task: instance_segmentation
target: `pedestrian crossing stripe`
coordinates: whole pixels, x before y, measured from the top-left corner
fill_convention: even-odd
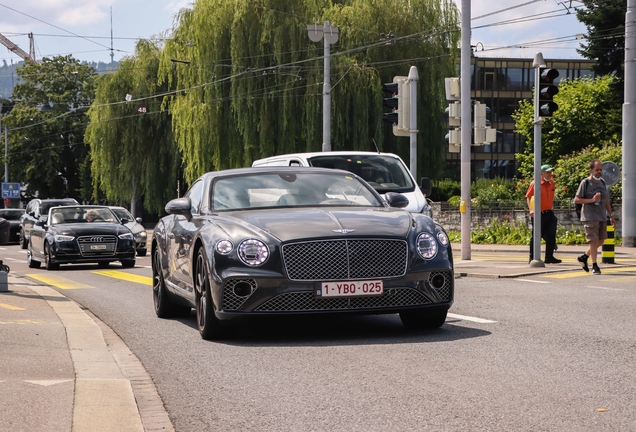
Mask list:
[[[598,276],[591,273],[586,272],[582,271],[563,273],[547,275],[541,277],[547,278],[562,279],[579,277],[588,275],[589,276]],[[602,273],[600,276],[602,276],[605,274],[612,274],[636,271],[636,267],[610,268],[604,267],[600,269]]]
[[[46,275],[37,273],[39,274],[26,274],[27,277],[34,279],[47,285],[53,286],[63,290],[73,289],[96,288],[88,284],[75,281],[59,276],[46,274]]]
[[[145,276],[138,275],[116,270],[103,270],[101,271],[93,271],[92,273],[113,278],[141,284],[146,285],[153,286],[153,278]]]
[[[1,303],[0,303],[0,307],[10,310],[17,311],[23,311],[27,309],[7,304]]]

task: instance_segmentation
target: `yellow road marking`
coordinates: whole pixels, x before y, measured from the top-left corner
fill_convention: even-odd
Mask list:
[[[33,320],[19,320],[15,321],[0,321],[0,325],[16,324],[20,325],[29,324],[39,324],[43,323],[41,321]]]
[[[588,275],[593,276],[591,272],[589,273],[582,271],[577,272],[561,273],[557,274],[547,275],[541,277],[550,278],[561,279],[579,277]],[[632,267],[616,268],[614,269],[610,268],[605,267],[601,268],[602,275],[605,274],[611,274],[627,272],[635,271],[636,267]]]
[[[0,307],[10,310],[19,311],[27,310],[26,309],[8,304],[0,303]]]
[[[151,286],[153,285],[153,281],[152,277],[142,276],[121,271],[115,270],[105,270],[101,271],[93,271],[92,273],[123,280],[127,281]]]
[[[54,275],[32,274],[26,274],[26,276],[44,283],[48,285],[56,287],[63,290],[70,289],[95,288],[92,286],[84,283],[78,282],[59,276]]]

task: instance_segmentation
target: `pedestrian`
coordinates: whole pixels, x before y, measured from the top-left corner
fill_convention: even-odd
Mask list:
[[[555,258],[553,253],[556,249],[556,233],[558,220],[553,211],[555,187],[552,177],[553,169],[549,164],[541,165],[541,236],[545,241],[546,245],[544,262],[548,264],[560,264],[562,260]],[[530,242],[530,262],[534,257],[534,220],[534,203],[535,181],[531,182],[526,195],[532,226],[532,238]]]
[[[586,252],[576,259],[582,264],[583,271],[589,272],[588,259],[592,257],[592,273],[596,275],[600,275],[601,271],[597,264],[598,247],[602,245],[607,237],[607,222],[608,216],[612,227],[616,224],[609,198],[609,193],[604,181],[601,177],[603,172],[602,163],[600,160],[594,160],[589,163],[590,175],[581,182],[576,193],[574,204],[582,204],[581,215],[581,219],[589,246]]]

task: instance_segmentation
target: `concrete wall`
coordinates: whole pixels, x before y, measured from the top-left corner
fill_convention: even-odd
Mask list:
[[[489,209],[487,210],[471,208],[472,229],[476,229],[478,226],[483,228],[488,226],[494,222],[509,222],[514,225],[524,225],[530,228],[531,227],[529,214],[527,209]],[[459,209],[449,209],[447,203],[440,202],[436,202],[431,204],[434,219],[444,227],[448,231],[461,231],[461,222]],[[555,210],[555,214],[558,219],[559,227],[566,229],[582,229],[581,223],[578,219],[575,212],[572,208],[571,210]],[[620,217],[622,209],[620,205],[613,205],[613,211],[617,217],[615,235],[621,237],[621,222]]]

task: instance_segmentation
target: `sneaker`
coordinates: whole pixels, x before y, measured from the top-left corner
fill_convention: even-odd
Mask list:
[[[558,264],[562,263],[562,260],[554,257],[549,257],[551,258],[546,258],[544,262],[547,264]]]
[[[597,264],[598,263],[593,263],[592,272],[592,273],[596,275],[600,275],[601,273],[601,271]]]
[[[577,261],[578,261],[582,264],[582,268],[585,272],[589,272],[589,269],[587,261],[588,261],[588,256],[584,254],[578,257],[577,256]]]

